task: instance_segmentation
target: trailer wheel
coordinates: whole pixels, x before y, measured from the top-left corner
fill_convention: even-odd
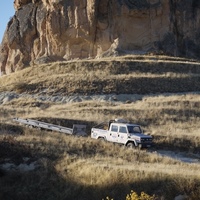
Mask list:
[[[127,148],[131,148],[131,149],[135,148],[135,146],[133,142],[128,142],[126,146]]]

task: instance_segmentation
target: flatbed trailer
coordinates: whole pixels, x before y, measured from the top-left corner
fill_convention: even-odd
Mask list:
[[[82,125],[76,124],[73,125],[73,128],[70,128],[53,124],[44,122],[31,119],[13,118],[14,121],[20,123],[20,124],[24,124],[32,127],[36,127],[38,128],[50,130],[73,135],[85,136],[87,135],[86,130],[86,125]]]

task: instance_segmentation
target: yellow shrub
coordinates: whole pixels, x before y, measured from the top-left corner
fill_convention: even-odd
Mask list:
[[[146,192],[141,192],[140,197],[135,191],[134,193],[133,189],[129,195],[128,193],[125,200],[156,200],[155,195],[151,196],[145,193]],[[115,200],[108,197],[106,197],[106,200]]]
[[[131,192],[131,193],[126,196],[126,200],[155,200],[155,195],[151,196],[145,193],[146,192],[141,192],[141,193],[140,197],[136,192],[132,191]]]

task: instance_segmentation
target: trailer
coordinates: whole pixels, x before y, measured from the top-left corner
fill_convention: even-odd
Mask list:
[[[70,128],[53,124],[44,122],[31,119],[13,118],[13,121],[17,122],[21,124],[24,124],[28,126],[38,128],[50,130],[72,135],[85,136],[87,136],[86,129],[86,125],[75,124],[74,123],[73,128]]]

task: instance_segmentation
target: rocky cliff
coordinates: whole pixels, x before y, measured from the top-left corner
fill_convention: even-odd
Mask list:
[[[7,74],[33,64],[48,62],[59,60],[65,60],[91,58],[106,56],[113,56],[122,54],[139,53],[148,53],[146,52],[161,53],[177,56],[184,56],[194,58],[200,58],[200,0],[102,0],[14,0],[14,6],[16,11],[14,16],[8,23],[1,46],[0,59],[0,68],[1,74]]]

